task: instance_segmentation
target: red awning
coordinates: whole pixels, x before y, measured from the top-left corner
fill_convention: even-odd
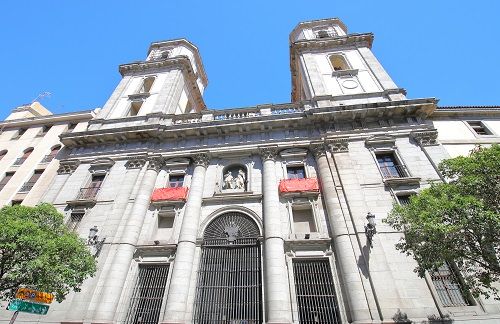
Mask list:
[[[154,202],[159,201],[178,201],[180,200],[185,201],[187,196],[188,191],[188,187],[176,187],[172,188],[159,188],[155,189],[150,200]]]
[[[319,186],[318,182],[316,178],[305,178],[301,179],[285,179],[280,181],[279,188],[279,193],[302,192],[319,192]]]

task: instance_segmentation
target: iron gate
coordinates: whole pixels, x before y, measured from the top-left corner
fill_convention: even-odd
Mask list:
[[[259,240],[260,230],[253,220],[241,213],[229,213],[220,216],[210,223],[205,230],[197,282],[194,319],[194,323],[203,324],[255,324],[262,323],[261,267],[261,253]]]
[[[297,299],[299,318],[300,324],[315,324],[319,323],[326,324],[340,324],[341,320],[339,315],[337,298],[336,297],[332,275],[328,259],[315,259],[310,260],[304,259],[295,259],[293,263],[294,276]]]

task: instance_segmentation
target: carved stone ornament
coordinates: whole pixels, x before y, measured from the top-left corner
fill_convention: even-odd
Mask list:
[[[59,167],[57,171],[58,174],[70,174],[74,172],[76,170],[80,163],[79,161],[60,161],[60,163]]]
[[[164,161],[161,157],[153,157],[155,158],[150,158],[149,160],[148,167],[147,165],[148,170],[154,170],[158,172],[163,165]]]
[[[348,147],[349,143],[347,138],[337,138],[339,139],[335,139],[329,140],[328,145],[331,152],[333,154],[335,153],[348,152]]]
[[[142,158],[135,158],[128,160],[125,165],[127,169],[138,169],[142,168],[145,164],[146,163],[146,159]]]
[[[210,160],[208,154],[204,153],[199,153],[201,154],[197,154],[192,157],[195,165],[198,166],[202,166],[206,168],[208,167]]]
[[[425,131],[411,132],[410,134],[411,138],[415,140],[420,146],[427,146],[438,145],[437,138],[438,134],[437,130],[428,130],[430,131]]]
[[[320,143],[316,144],[311,144],[309,148],[310,148],[310,150],[313,154],[316,159],[317,159],[323,156],[326,156],[327,147],[323,143]]]
[[[262,157],[263,161],[270,160],[275,160],[277,156],[278,151],[276,147],[267,147],[265,148],[261,148],[259,149],[261,157]]]

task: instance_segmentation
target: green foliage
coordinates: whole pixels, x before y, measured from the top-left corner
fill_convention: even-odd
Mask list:
[[[395,246],[398,250],[414,257],[419,265],[415,270],[422,278],[427,271],[436,269],[445,262],[451,262],[456,265],[464,280],[464,287],[475,296],[481,294],[487,297],[494,295],[498,300],[498,289],[494,287],[493,283],[500,280],[500,267],[499,263],[500,253],[500,145],[494,145],[489,148],[478,148],[467,157],[459,157],[444,161],[438,166],[443,175],[451,180],[447,183],[433,184],[430,188],[424,189],[417,196],[412,196],[408,205],[395,207],[385,221],[396,229],[404,232],[404,238]]]
[[[96,272],[96,262],[83,241],[74,233],[69,231],[63,222],[63,216],[51,204],[41,204],[35,207],[29,207],[20,205],[3,207],[0,212],[0,299],[12,298],[18,288],[23,286],[41,291],[54,293],[57,301],[62,301],[71,290],[78,291],[83,281]]]

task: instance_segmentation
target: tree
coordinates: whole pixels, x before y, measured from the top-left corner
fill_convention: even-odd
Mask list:
[[[500,299],[494,283],[500,280],[500,145],[494,145],[489,148],[476,147],[468,157],[459,157],[443,161],[439,166],[439,171],[450,180],[446,183],[436,183],[411,198],[409,204],[402,206],[395,206],[385,221],[396,229],[404,232],[404,237],[396,244],[396,248],[407,255],[413,255],[418,264],[415,270],[421,278],[425,272],[435,270],[445,263],[454,264],[459,271],[463,280],[463,288],[476,296],[481,294],[487,297],[493,296]]]
[[[54,293],[56,300],[61,302],[71,290],[78,291],[84,280],[96,272],[96,261],[83,241],[74,233],[69,231],[63,222],[63,216],[51,204],[41,204],[35,207],[30,207],[18,205],[3,207],[0,212],[0,300],[14,297],[17,287],[27,287],[41,291]]]

